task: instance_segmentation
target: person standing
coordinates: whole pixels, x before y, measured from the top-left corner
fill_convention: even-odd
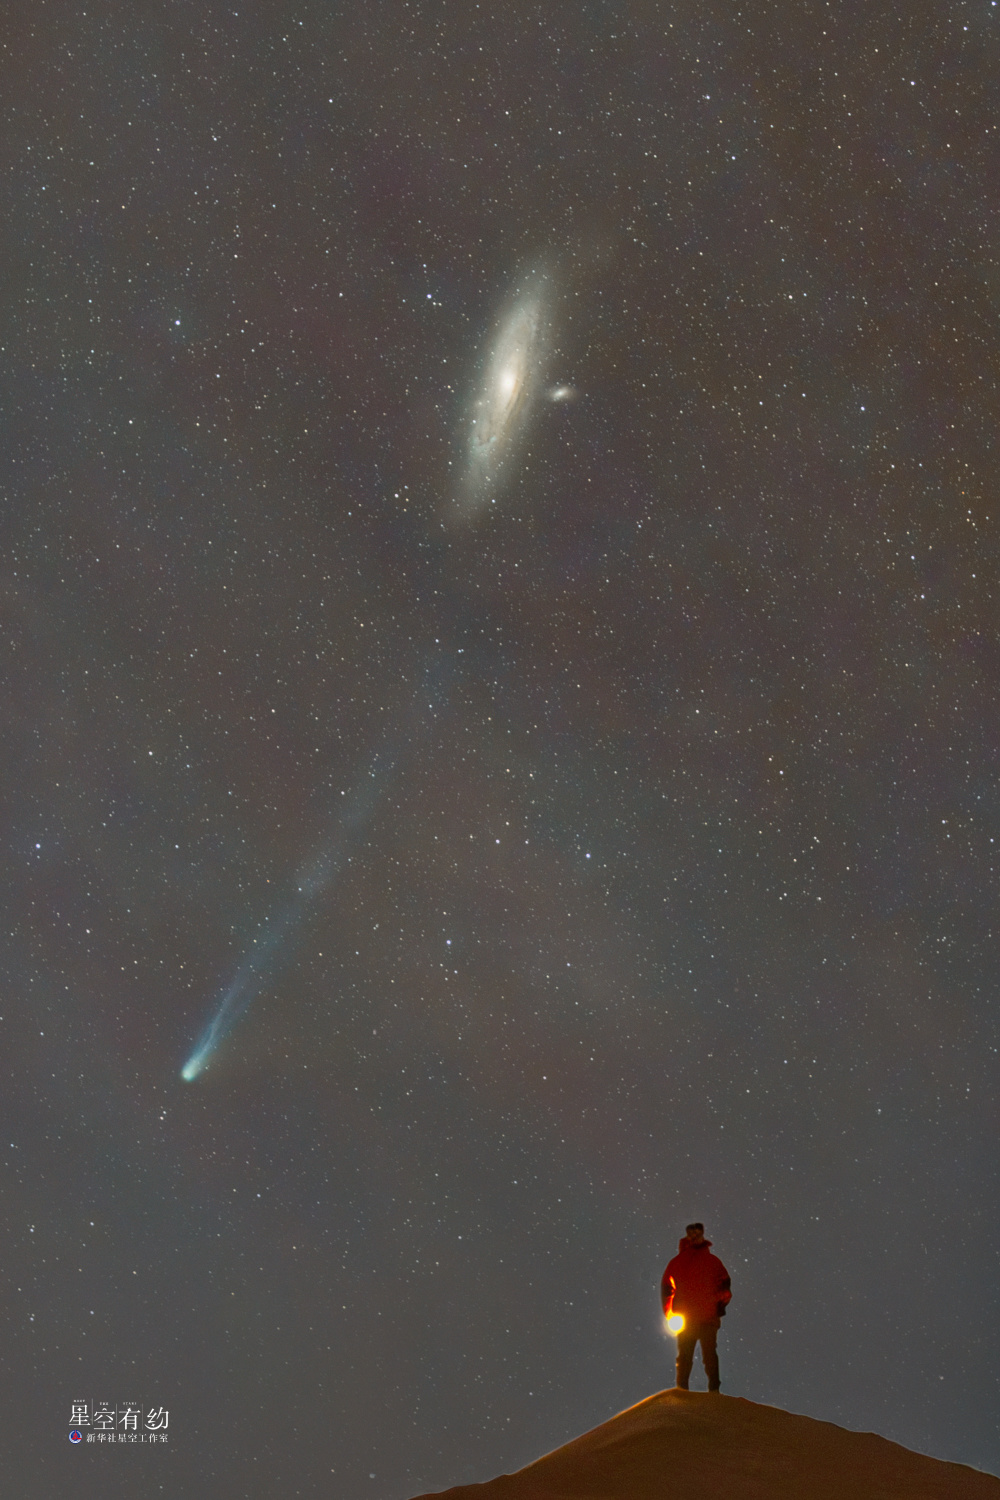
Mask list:
[[[717,1336],[721,1319],[732,1296],[729,1274],[721,1261],[711,1253],[711,1242],[705,1238],[703,1223],[688,1224],[684,1237],[679,1241],[679,1252],[666,1267],[661,1283],[661,1299],[664,1315],[682,1314],[684,1326],[677,1334],[676,1387],[688,1391],[696,1344],[700,1343],[709,1392],[718,1392],[720,1388]]]

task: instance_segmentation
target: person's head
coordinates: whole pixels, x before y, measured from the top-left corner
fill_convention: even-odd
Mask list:
[[[685,1233],[688,1241],[691,1245],[698,1245],[703,1243],[705,1239],[704,1230],[704,1225],[698,1221],[687,1225]]]

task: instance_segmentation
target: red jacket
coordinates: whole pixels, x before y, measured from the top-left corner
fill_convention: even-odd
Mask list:
[[[731,1298],[730,1277],[723,1263],[709,1251],[711,1243],[706,1240],[694,1246],[685,1238],[680,1241],[679,1252],[666,1267],[661,1284],[661,1298],[665,1315],[672,1311],[682,1313],[689,1323],[711,1322],[722,1315]]]

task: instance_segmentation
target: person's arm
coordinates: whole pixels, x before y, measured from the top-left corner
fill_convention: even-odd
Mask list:
[[[725,1316],[727,1306],[732,1297],[731,1280],[724,1267],[719,1266],[723,1273],[718,1286],[717,1314],[720,1318]]]
[[[671,1310],[676,1287],[668,1267],[665,1271],[661,1280],[661,1302],[665,1316],[669,1314]]]

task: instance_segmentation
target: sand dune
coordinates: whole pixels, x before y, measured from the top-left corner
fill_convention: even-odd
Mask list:
[[[440,1492],[451,1500],[673,1500],[832,1500],[1000,1500],[1000,1479],[965,1466],[925,1457],[870,1433],[861,1433],[738,1398],[672,1390],[658,1393],[513,1474]]]

